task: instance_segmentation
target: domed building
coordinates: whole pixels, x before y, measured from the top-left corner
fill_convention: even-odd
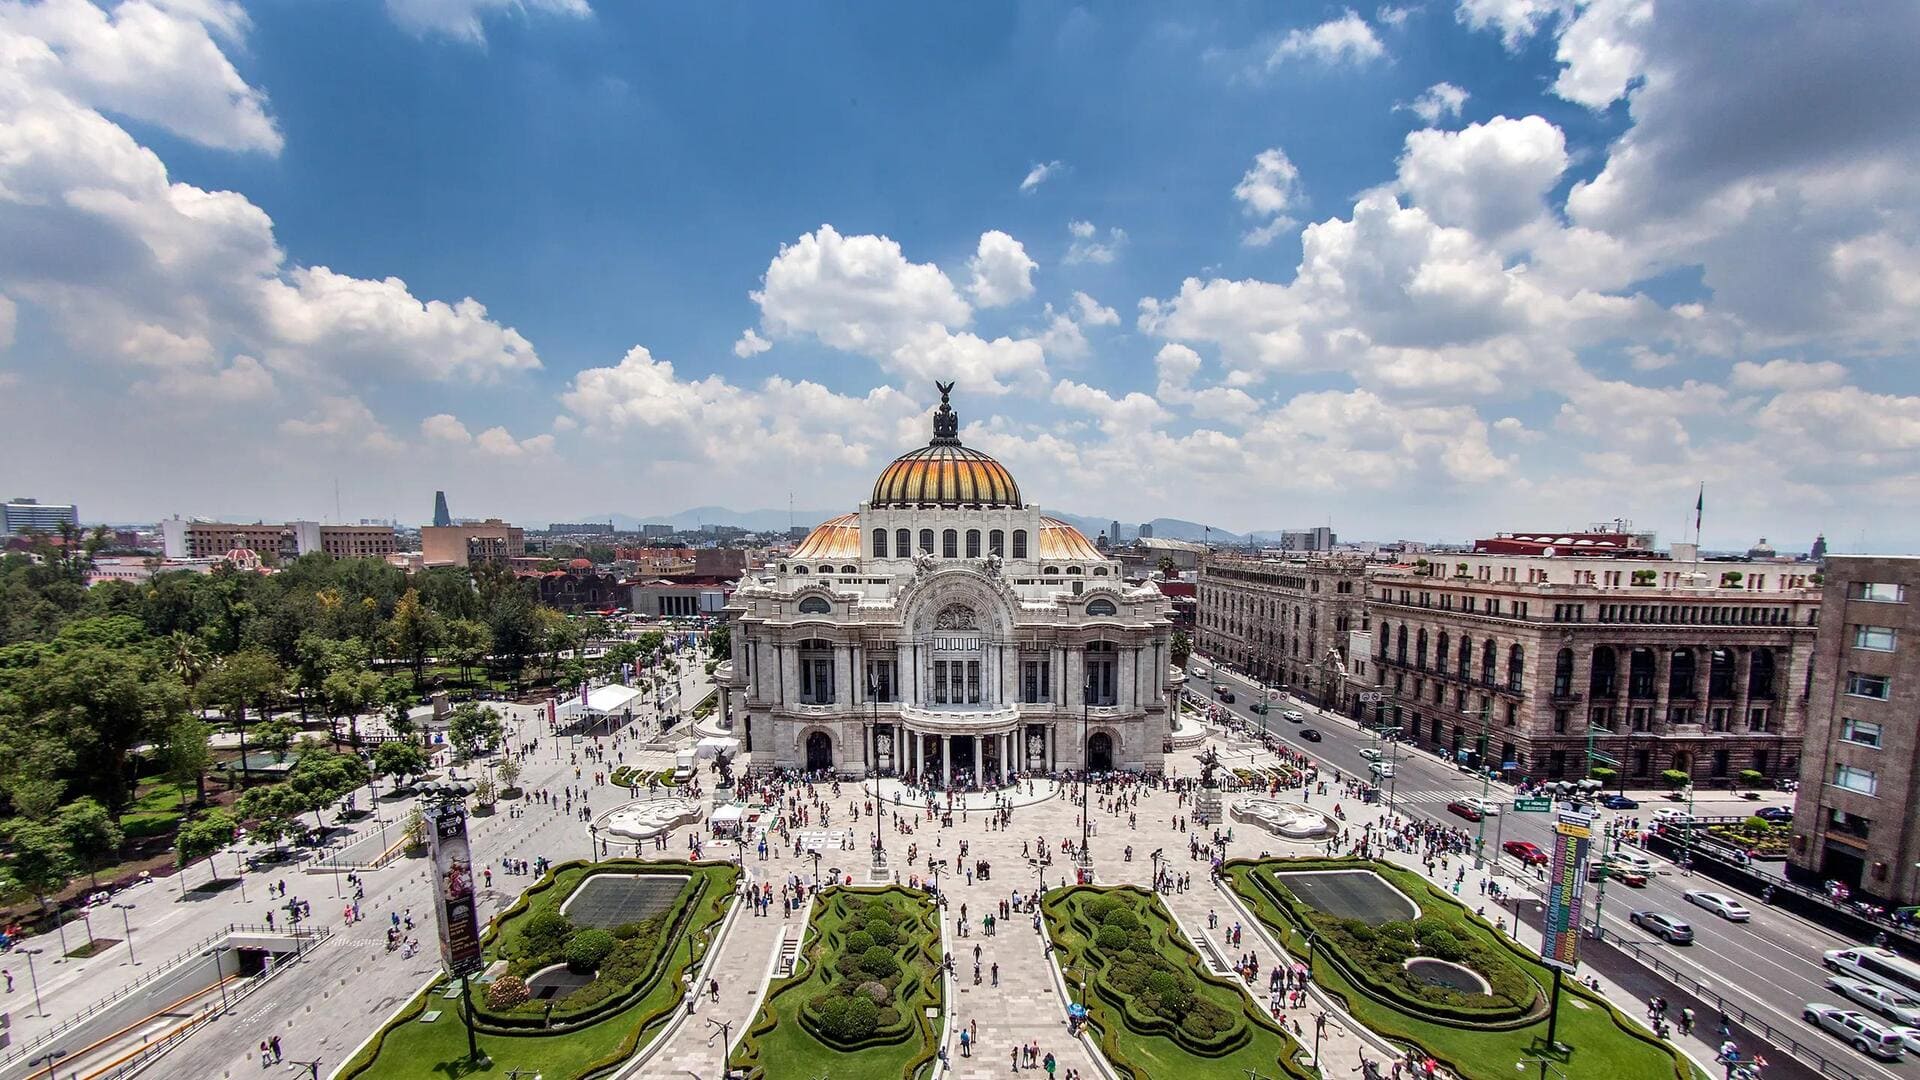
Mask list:
[[[956,787],[992,787],[1021,774],[1061,770],[1158,771],[1169,734],[1177,675],[1170,669],[1171,607],[1156,587],[1123,582],[1119,568],[1072,526],[1027,503],[1011,473],[991,456],[962,445],[945,383],[929,443],[890,462],[859,509],[819,524],[790,555],[743,581],[731,597],[732,659],[718,670],[724,723],[740,738],[751,765],[845,775],[914,777]]]

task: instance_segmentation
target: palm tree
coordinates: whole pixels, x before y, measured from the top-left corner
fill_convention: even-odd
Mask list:
[[[212,663],[212,655],[204,640],[197,635],[183,630],[175,630],[168,638],[166,644],[166,665],[171,672],[181,679],[189,690],[193,689]]]

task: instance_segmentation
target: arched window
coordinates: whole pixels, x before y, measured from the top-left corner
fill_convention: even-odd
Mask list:
[[[849,564],[841,566],[840,571],[843,574],[854,574],[858,572],[857,567],[853,565]]]
[[[788,566],[785,564],[779,564],[779,572],[784,573],[788,572]]]
[[[1380,636],[1378,657],[1380,661],[1384,662],[1388,659],[1390,648],[1391,632],[1388,623],[1382,622],[1380,629]]]
[[[988,533],[988,554],[1005,557],[1005,534],[1003,530],[995,529]]]
[[[902,528],[895,531],[895,557],[904,559],[909,558],[914,554],[912,547],[910,530]]]
[[[822,574],[831,574],[834,572],[834,568],[830,565],[822,565],[818,567],[818,572]]]
[[[1629,655],[1629,684],[1628,691],[1630,698],[1649,699],[1654,697],[1655,658],[1651,649],[1643,648],[1635,648]]]
[[[1589,682],[1589,696],[1596,699],[1613,699],[1617,692],[1617,655],[1611,647],[1601,646],[1594,649],[1591,660],[1592,666]]]
[[[959,557],[959,535],[956,529],[947,529],[942,532],[942,557],[951,559]]]
[[[1427,661],[1428,637],[1426,628],[1422,627],[1418,631],[1416,637],[1416,666],[1422,670],[1426,669]]]
[[[1067,568],[1067,574],[1072,575],[1081,575],[1084,573],[1084,569],[1079,566],[1071,566]]]
[[[831,614],[831,606],[828,600],[819,596],[807,596],[800,601],[798,609],[801,614]]]
[[[921,529],[919,535],[918,552],[923,552],[930,555],[936,551],[934,533],[932,529]]]
[[[793,569],[793,573],[796,575],[805,575],[809,572],[806,566],[796,565]]]
[[[1492,639],[1487,639],[1482,643],[1481,658],[1481,679],[1484,684],[1491,685],[1494,681],[1497,658],[1497,649],[1496,642]]]
[[[1716,648],[1711,650],[1709,657],[1709,677],[1708,696],[1713,699],[1725,699],[1733,697],[1735,693],[1735,658],[1730,650],[1723,648]]]
[[[1669,680],[1669,698],[1676,700],[1692,700],[1696,695],[1695,685],[1696,679],[1696,655],[1692,649],[1675,649],[1670,657]]]
[[[1573,650],[1569,648],[1561,648],[1556,657],[1552,695],[1557,698],[1563,698],[1571,695],[1575,658]]]
[[[1435,669],[1441,673],[1445,673],[1449,660],[1449,634],[1444,630],[1438,633],[1437,639],[1435,661]]]
[[[1507,689],[1517,692],[1523,688],[1524,664],[1524,650],[1522,646],[1516,643],[1511,646],[1508,653],[1507,676]]]
[[[982,553],[982,535],[979,529],[969,529],[965,536],[965,557],[970,558],[980,558]]]
[[[1117,607],[1112,601],[1104,598],[1098,598],[1089,602],[1086,611],[1089,616],[1117,616]]]
[[[1397,631],[1395,650],[1397,663],[1404,666],[1407,662],[1408,650],[1408,640],[1407,629],[1404,624]]]
[[[888,534],[884,528],[874,528],[872,532],[872,548],[871,553],[873,558],[888,558]]]
[[[1052,576],[1056,576],[1060,574],[1060,569],[1056,566],[1045,566],[1042,570],[1043,575]]]
[[[1463,636],[1460,642],[1457,667],[1457,677],[1463,680],[1470,678],[1471,667],[1472,643],[1470,638]]]
[[[1103,566],[1099,567],[1095,567],[1093,571],[1093,576],[1108,576],[1108,569]]]

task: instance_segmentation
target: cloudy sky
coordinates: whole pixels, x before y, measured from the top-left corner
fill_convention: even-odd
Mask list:
[[[1913,371],[1920,298],[1920,5],[1486,0],[1379,6],[954,4],[938,15],[893,5],[635,4],[590,0],[0,1],[0,494],[79,502],[88,519],[332,517],[336,479],[345,516],[427,517],[437,487],[464,513],[540,521],[711,505],[852,508],[887,459],[926,438],[935,378],[956,380],[965,441],[999,456],[1039,504],[1133,520],[1169,514],[1241,529],[1331,523],[1345,537],[1456,537],[1625,517],[1676,538],[1706,483],[1708,545],[1802,547],[1823,529],[1839,550],[1920,548],[1920,387]]]

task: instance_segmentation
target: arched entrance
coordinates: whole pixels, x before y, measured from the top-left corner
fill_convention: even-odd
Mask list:
[[[1113,771],[1113,741],[1110,735],[1104,732],[1096,732],[1090,736],[1087,746],[1088,771],[1097,773]]]
[[[834,764],[831,738],[825,732],[816,732],[808,736],[806,743],[806,770],[811,772],[832,770]]]

